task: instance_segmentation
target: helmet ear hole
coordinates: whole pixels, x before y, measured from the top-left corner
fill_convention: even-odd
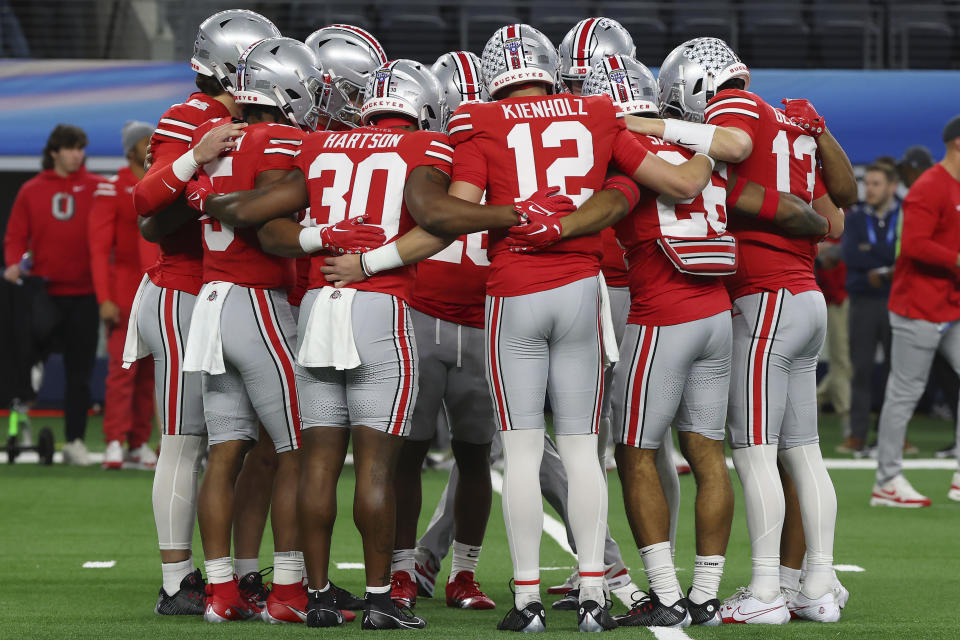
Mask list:
[[[698,78],[695,83],[692,93],[695,95],[700,93],[703,89],[703,82],[702,78]]]
[[[300,99],[301,97],[298,93],[293,90],[288,88],[285,92],[288,96],[289,97],[294,100]]]

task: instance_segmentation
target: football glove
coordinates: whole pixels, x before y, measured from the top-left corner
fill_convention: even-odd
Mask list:
[[[577,208],[569,197],[558,194],[559,188],[555,187],[538,190],[527,199],[517,204],[514,208],[520,217],[520,223],[508,229],[508,235],[505,241],[510,251],[520,253],[540,251],[561,240],[562,229],[560,218],[573,212]]]
[[[817,138],[825,131],[826,127],[824,118],[820,116],[812,104],[807,99],[782,99],[785,114],[793,123],[807,131],[812,137]]]

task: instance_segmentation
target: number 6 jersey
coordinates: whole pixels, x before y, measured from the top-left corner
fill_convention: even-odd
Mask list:
[[[746,132],[754,142],[750,157],[733,167],[739,178],[749,180],[766,188],[793,194],[809,204],[827,193],[817,167],[817,142],[799,127],[791,123],[782,111],[772,107],[755,94],[738,90],[725,90],[718,93],[709,103],[705,110],[706,122],[717,126],[738,128]],[[786,288],[794,294],[818,289],[813,272],[813,265],[819,238],[783,236],[771,222],[743,216],[732,216],[729,227],[738,240],[740,253],[738,272],[726,278],[726,284],[733,299],[749,294]]]
[[[633,175],[648,152],[626,129],[610,99],[605,96],[575,97],[569,94],[508,98],[493,102],[461,105],[449,122],[450,139],[455,145],[453,180],[466,182],[487,191],[487,204],[511,205],[548,186],[555,186],[579,205],[601,188],[611,163],[628,175]],[[598,274],[602,245],[600,234],[562,241],[541,252],[530,254],[511,253],[505,244],[506,230],[490,230],[490,268],[486,294],[493,296],[516,296],[550,289]]]

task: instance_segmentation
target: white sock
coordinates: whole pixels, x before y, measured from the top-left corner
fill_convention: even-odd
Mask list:
[[[567,516],[576,544],[580,581],[580,601],[592,600],[600,603],[604,602],[603,584],[604,564],[603,559],[607,519],[607,492],[605,474],[596,455],[597,434],[561,435],[556,438],[556,444],[567,476],[568,496]]]
[[[543,520],[543,510],[539,476],[544,443],[542,428],[501,431],[504,459],[502,507],[513,567],[513,573],[516,591],[515,605],[519,610],[531,602],[540,601],[539,584],[539,557]]]
[[[395,573],[399,571],[406,571],[411,580],[415,579],[415,549],[394,549],[391,564],[391,573]]]
[[[241,578],[252,572],[259,572],[259,562],[258,558],[235,558],[234,563],[235,571],[238,577]]]
[[[298,551],[274,552],[274,569],[273,580],[274,584],[282,585],[297,584],[302,582],[304,561],[302,552]]]
[[[160,550],[190,550],[192,546],[197,508],[198,480],[201,460],[206,447],[206,438],[200,436],[162,435],[161,448],[155,470],[152,494],[153,509]]]
[[[801,582],[801,569],[795,569],[782,565],[779,568],[781,590],[786,591],[799,591]]]
[[[309,587],[307,587],[308,594],[322,593],[327,592],[330,588],[331,582],[330,584],[329,579],[327,583],[323,588],[318,589],[314,589]]]
[[[749,588],[758,599],[765,602],[772,602],[780,594],[779,575],[780,544],[785,512],[785,503],[782,486],[776,463],[777,445],[755,445],[733,450],[733,461],[743,487],[748,529],[751,541],[752,563],[752,576]]]
[[[234,576],[232,559],[229,557],[223,557],[205,561],[205,567],[207,575],[207,582],[214,584],[219,584],[229,582],[233,580]]]
[[[802,518],[807,549],[806,556],[806,574],[802,587],[804,595],[813,598],[819,598],[832,589],[833,579],[833,553],[837,508],[836,493],[831,479],[824,465],[819,445],[811,444],[783,450],[780,454],[780,459],[796,485]]]
[[[644,547],[639,550],[645,569],[651,590],[655,592],[662,603],[668,606],[676,602],[683,597],[673,561],[669,540]]]
[[[698,605],[716,598],[723,573],[725,557],[717,555],[711,556],[704,556],[696,555],[695,559],[692,586],[689,595],[690,602]]]
[[[448,582],[452,582],[458,573],[465,571],[475,574],[482,546],[473,546],[461,543],[455,540],[453,543],[453,558]]]
[[[194,571],[192,557],[183,561],[170,563],[161,563],[164,590],[168,596],[173,596],[179,591],[182,580]]]
[[[385,594],[390,593],[391,587],[390,585],[380,586],[374,586],[366,585],[366,594]]]
[[[672,456],[673,446],[671,437],[667,437],[657,453],[655,460],[657,471],[670,514],[669,537],[672,550],[675,556],[676,544],[676,536],[679,518],[680,502],[680,480]]]

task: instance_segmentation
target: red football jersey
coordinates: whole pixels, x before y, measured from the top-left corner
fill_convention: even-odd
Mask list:
[[[772,107],[755,94],[746,91],[726,90],[715,95],[705,110],[706,122],[718,126],[739,128],[747,133],[753,141],[753,151],[747,159],[735,166],[735,172],[739,177],[756,183],[766,188],[792,194],[809,203],[827,193],[818,175],[817,142],[799,127],[791,123],[782,111]],[[772,222],[736,215],[731,221],[730,228],[738,240],[739,264],[737,273],[726,278],[726,283],[734,299],[749,294],[786,288],[795,294],[805,291],[818,289],[813,270],[818,239],[789,237],[782,235]]]
[[[220,101],[199,92],[190,95],[187,101],[171,106],[162,116],[150,142],[150,148],[153,162],[149,173],[159,170],[175,160],[189,148],[194,130],[205,122],[213,118],[230,117],[228,109]],[[199,221],[190,221],[159,241],[160,256],[156,264],[148,270],[148,275],[157,286],[180,290],[197,295],[202,284],[202,262],[201,231]]]
[[[203,282],[225,281],[253,288],[291,288],[295,282],[294,260],[263,252],[257,236],[257,227],[249,227],[236,229],[204,214],[200,219],[202,226],[203,250]],[[284,124],[261,123],[248,126],[237,140],[237,146],[228,153],[205,165],[204,170],[212,181],[214,190],[220,194],[253,189],[258,175],[267,170],[293,170],[303,135],[300,129]],[[204,124],[194,132],[194,141],[198,142],[206,132],[230,121],[216,118]]]
[[[610,163],[629,175],[633,175],[648,151],[628,132],[608,96],[575,97],[569,94],[502,99],[494,102],[461,105],[449,122],[451,141],[456,145],[453,180],[467,182],[487,191],[487,204],[501,205],[514,204],[546,186],[555,186],[579,205],[602,186]],[[602,246],[600,234],[562,241],[541,252],[529,254],[511,253],[505,244],[506,230],[490,230],[491,266],[486,293],[496,296],[515,296],[551,289],[598,273]]]
[[[629,282],[626,263],[626,254],[624,249],[617,240],[615,232],[611,227],[601,231],[602,251],[601,268],[607,285],[611,287],[629,287]]]
[[[711,181],[696,198],[678,201],[642,187],[640,201],[632,212],[615,225],[616,238],[626,248],[631,296],[631,305],[628,323],[661,326],[678,324],[712,316],[732,307],[721,277],[694,275],[679,271],[657,243],[661,236],[702,239],[720,237],[726,230],[726,196],[727,172],[725,164],[719,162],[711,176]],[[680,164],[692,157],[695,152],[652,136],[637,136],[651,151],[671,164]]]
[[[484,311],[486,282],[490,264],[487,254],[488,235],[485,231],[460,237],[445,249],[428,259],[418,263],[416,267],[416,277],[410,302],[412,307],[428,315],[458,324],[483,328],[485,323]]]
[[[410,215],[404,201],[404,187],[409,174],[418,166],[432,166],[450,175],[453,151],[443,134],[421,131],[416,132],[367,126],[344,132],[318,132],[305,137],[296,163],[306,178],[311,204],[305,225],[324,225],[363,215],[367,224],[382,227],[388,244],[417,225]],[[376,274],[372,277],[348,286],[360,290],[387,293],[409,301],[414,267],[402,267]],[[310,289],[320,288],[329,284],[320,270],[329,254],[321,252],[313,256],[310,273]]]

